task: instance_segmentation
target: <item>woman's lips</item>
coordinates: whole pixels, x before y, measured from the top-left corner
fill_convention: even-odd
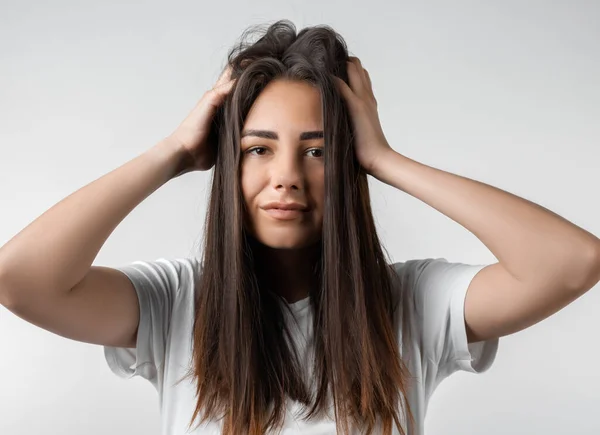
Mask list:
[[[282,220],[292,220],[297,218],[303,215],[304,211],[298,210],[287,210],[274,208],[266,209],[265,210],[268,214],[274,218]]]

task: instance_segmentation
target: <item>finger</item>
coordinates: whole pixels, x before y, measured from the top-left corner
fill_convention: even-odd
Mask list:
[[[236,79],[233,79],[229,78],[230,76],[229,72],[226,70],[219,79],[212,89],[214,92],[219,94],[223,92],[228,93],[231,88],[234,82],[235,84]]]
[[[361,61],[358,57],[352,56],[353,63],[355,64],[361,78],[362,90],[361,98],[368,97],[372,95],[370,88],[370,84],[369,79],[367,75],[366,70],[363,66]]]
[[[235,78],[221,84],[212,89],[213,98],[212,99],[212,104],[219,105],[223,101],[226,96],[231,90],[232,87],[235,82]]]
[[[347,62],[347,72],[349,79],[351,89],[358,97],[363,98],[364,94],[364,85],[362,75],[357,64],[355,60],[351,57],[351,60]]]
[[[335,76],[333,76],[333,78],[337,88],[340,92],[349,105],[352,105],[354,101],[353,99],[356,98],[353,91],[351,89],[346,82],[339,77]]]
[[[365,73],[367,79],[369,92],[372,98],[376,101],[376,98],[375,98],[371,80],[368,70],[364,69]]]
[[[366,85],[368,82],[366,77],[365,70],[360,59],[356,56],[352,56],[353,61],[356,65],[361,77],[363,85]]]
[[[226,68],[223,70],[215,84],[215,87],[219,86],[227,82],[231,79],[232,68],[230,64],[228,64]]]
[[[361,60],[357,57],[351,56],[352,61],[353,61],[361,75],[363,86],[363,93],[360,97],[368,97],[376,102],[376,98],[375,98],[371,80],[367,69],[363,67]]]

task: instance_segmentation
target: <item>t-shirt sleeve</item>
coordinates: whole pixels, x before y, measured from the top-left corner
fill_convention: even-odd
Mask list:
[[[140,376],[148,380],[158,389],[163,377],[164,365],[173,309],[179,292],[183,285],[189,285],[191,276],[196,270],[198,264],[195,258],[186,258],[170,259],[160,258],[154,261],[136,261],[130,264],[115,268],[127,276],[133,284],[138,297],[140,317],[136,344],[136,348],[131,348],[104,346],[104,352],[107,363],[113,373],[122,378],[126,379],[136,376]]]
[[[487,265],[479,265],[448,262],[445,258],[408,260],[401,266],[401,273],[412,297],[413,313],[420,338],[421,353],[423,358],[434,364],[439,380],[459,370],[475,373],[483,373],[490,368],[495,359],[499,344],[498,338],[468,344],[463,310],[468,288],[475,275]]]

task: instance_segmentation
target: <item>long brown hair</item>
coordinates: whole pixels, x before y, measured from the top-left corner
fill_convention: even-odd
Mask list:
[[[243,33],[241,40],[228,54],[228,62],[237,81],[215,116],[211,136],[217,145],[214,171],[205,225],[201,272],[197,277],[192,366],[186,376],[196,380],[197,405],[187,429],[200,414],[199,425],[209,420],[223,419],[223,435],[260,435],[283,426],[287,397],[304,405],[305,418],[320,416],[327,410],[328,394],[333,402],[336,422],[341,433],[350,434],[350,425],[363,428],[371,435],[380,417],[384,434],[391,434],[393,422],[405,434],[398,411],[401,407],[414,420],[406,395],[410,374],[401,357],[394,322],[397,301],[392,294],[391,271],[378,238],[371,210],[367,176],[354,155],[351,117],[330,75],[336,75],[348,83],[346,65],[348,50],[343,38],[328,26],[309,27],[298,32],[289,20],[280,20],[269,26],[255,43],[246,42],[255,31],[263,31],[262,26],[251,27]],[[314,377],[310,386],[303,381],[302,368],[285,322],[280,297],[268,288],[258,256],[254,255],[257,241],[246,231],[245,221],[248,217],[240,182],[240,134],[251,105],[268,83],[275,78],[308,82],[320,92],[324,125],[325,193],[323,224],[318,256],[314,266],[314,284],[309,293],[313,315],[314,347]]]

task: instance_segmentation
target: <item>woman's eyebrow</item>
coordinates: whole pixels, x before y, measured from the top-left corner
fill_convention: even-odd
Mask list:
[[[273,131],[265,130],[256,130],[250,129],[242,132],[241,137],[252,136],[267,139],[277,140],[279,138],[277,133]],[[323,131],[307,131],[300,134],[299,140],[306,140],[322,138],[324,137]]]

